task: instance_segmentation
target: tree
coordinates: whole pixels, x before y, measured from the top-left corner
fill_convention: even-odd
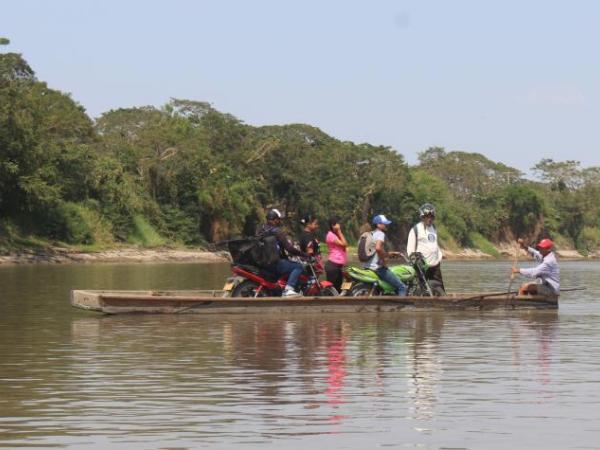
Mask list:
[[[523,237],[536,238],[543,228],[544,220],[544,202],[540,197],[533,189],[522,184],[513,184],[505,187],[502,193],[502,209],[506,211],[505,232],[510,240],[514,240],[517,237]]]
[[[419,155],[420,166],[444,180],[460,199],[469,200],[475,197],[486,195],[504,185],[520,180],[523,174],[518,170],[490,160],[480,154],[454,151],[447,153],[443,148],[432,147]]]
[[[570,189],[577,189],[584,183],[579,161],[571,160],[556,162],[552,159],[546,158],[537,163],[532,169],[537,176],[542,180],[550,184],[552,188],[557,190]]]

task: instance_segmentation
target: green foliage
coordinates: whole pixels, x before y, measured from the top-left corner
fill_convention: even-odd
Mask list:
[[[113,243],[113,239],[110,225],[101,215],[98,204],[93,201],[89,201],[85,204],[69,202],[60,202],[45,215],[41,226],[42,234],[56,241],[63,242],[70,244],[78,244],[89,245],[93,244],[106,245]]]
[[[509,237],[513,239],[531,234],[543,217],[544,213],[544,203],[538,194],[530,187],[520,184],[510,184],[504,188],[502,195],[502,210],[506,212],[505,220],[509,230]]]
[[[583,179],[579,161],[570,160],[561,162],[556,162],[551,159],[543,159],[532,168],[532,169],[542,180],[550,184],[551,188],[557,190],[574,189],[582,185]]]
[[[160,236],[148,221],[142,215],[137,215],[133,217],[133,223],[134,227],[133,232],[129,237],[128,241],[131,243],[147,247],[156,247],[164,245],[165,243],[164,239]]]
[[[589,252],[600,249],[600,228],[590,227],[584,227],[581,234],[580,247],[583,251]]]
[[[469,235],[469,239],[471,246],[480,250],[484,253],[488,254],[497,258],[501,256],[497,249],[495,248],[493,244],[482,235],[477,232],[470,232]]]
[[[70,96],[52,89],[37,79],[29,64],[17,53],[0,53],[0,215],[3,219],[0,240],[4,248],[38,239],[95,247],[124,241],[152,247],[174,242],[192,246],[254,232],[268,208],[279,207],[286,215],[291,231],[299,231],[298,219],[306,213],[317,215],[323,225],[331,215],[340,216],[347,239],[353,243],[362,227],[374,214],[384,213],[394,220],[389,235],[397,246],[404,243],[410,227],[418,220],[417,209],[425,201],[437,205],[437,226],[443,247],[456,251],[461,246],[475,245],[487,253],[494,254],[491,243],[523,236],[532,241],[543,235],[564,236],[575,247],[591,250],[599,245],[600,215],[600,167],[580,168],[578,161],[541,160],[533,169],[540,181],[525,180],[519,170],[485,158],[482,154],[431,148],[419,154],[420,165],[410,168],[400,154],[388,147],[340,141],[307,124],[253,127],[202,102],[175,98],[161,108],[149,106],[110,110],[93,122]],[[9,43],[0,37],[0,46]]]
[[[442,247],[442,248],[447,249],[454,252],[458,252],[460,250],[460,246],[454,237],[449,231],[447,227],[442,223],[438,223],[437,227],[436,225],[438,235],[439,243]]]

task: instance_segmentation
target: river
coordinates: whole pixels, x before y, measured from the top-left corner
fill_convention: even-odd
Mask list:
[[[405,312],[381,314],[347,314],[280,316],[223,316],[219,317],[140,315],[107,316],[71,308],[67,299],[70,289],[166,289],[219,288],[228,274],[227,264],[47,265],[0,267],[0,448],[139,449],[233,448],[396,448],[541,449],[600,448],[600,262],[561,262],[563,287],[587,285],[587,290],[563,293],[558,311],[520,312]],[[445,262],[444,274],[448,291],[507,289],[509,262]]]

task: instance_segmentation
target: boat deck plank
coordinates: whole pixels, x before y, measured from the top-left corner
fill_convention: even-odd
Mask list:
[[[435,309],[439,310],[466,309],[558,309],[558,299],[539,296],[528,296],[520,297],[514,294],[508,295],[501,293],[462,293],[452,294],[445,297],[402,297],[390,296],[368,297],[310,297],[288,298],[279,297],[247,298],[224,297],[224,291],[189,290],[185,291],[109,291],[75,290],[71,292],[71,303],[74,307],[112,314],[141,312],[154,313],[246,314],[272,312],[293,314],[300,312],[378,312],[397,311],[405,309]]]

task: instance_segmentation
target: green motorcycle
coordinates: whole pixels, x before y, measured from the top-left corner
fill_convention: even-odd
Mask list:
[[[428,266],[423,257],[420,253],[414,253],[407,259],[406,264],[396,265],[388,268],[397,275],[407,288],[407,296],[441,296],[446,295],[442,288],[433,282],[428,282],[424,276]],[[355,296],[366,296],[395,295],[395,291],[394,287],[379,277],[374,270],[354,266],[350,266],[344,270],[345,281],[342,285],[342,295]]]

